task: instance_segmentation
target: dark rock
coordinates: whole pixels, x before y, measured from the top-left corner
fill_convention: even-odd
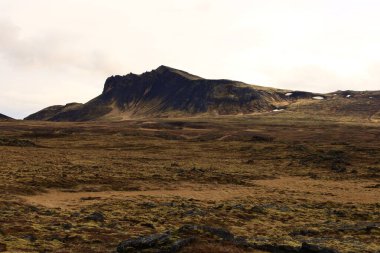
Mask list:
[[[95,212],[91,214],[84,219],[89,220],[90,220],[98,222],[103,222],[105,219],[104,215],[102,214],[104,213],[99,212]]]
[[[350,225],[344,225],[337,228],[338,231],[343,232],[361,232],[370,233],[374,230],[380,230],[380,223],[372,222],[367,223],[366,221],[366,223]]]
[[[253,206],[250,210],[250,211],[261,214],[266,214],[267,212],[266,208],[262,206]]]
[[[245,206],[241,204],[235,204],[237,205],[233,205],[232,208],[233,209],[237,209],[245,211],[243,210],[245,210]]]
[[[39,213],[39,214],[47,216],[52,216],[58,213],[55,212],[57,211],[51,210],[44,210],[40,212]]]
[[[129,239],[120,243],[117,248],[117,253],[137,252],[136,250],[146,249],[147,248],[151,248],[163,243],[167,242],[170,238],[170,234],[166,233],[161,233],[163,234],[156,234]]]
[[[53,241],[57,240],[55,241],[65,242],[65,238],[61,236],[61,235],[57,233],[54,233],[50,235],[47,239],[48,240]]]
[[[71,214],[70,213],[70,217],[79,217],[80,215],[80,213],[79,212],[75,212]]]
[[[145,208],[148,209],[154,208],[157,207],[157,204],[156,204],[152,202],[143,202],[145,203],[141,203],[140,206]]]
[[[38,207],[34,206],[28,206],[27,208],[29,212],[36,212],[40,214],[42,214],[42,213]]]
[[[203,216],[207,213],[203,211],[198,209],[192,209],[187,211],[183,214],[186,216]]]
[[[97,200],[101,199],[101,197],[83,197],[79,199],[82,201],[88,201]]]
[[[299,253],[337,253],[339,252],[333,249],[323,247],[316,245],[309,244],[307,243],[303,243],[300,250],[299,249]]]
[[[234,235],[229,231],[225,229],[221,228],[217,228],[206,226],[202,226],[202,229],[207,232],[219,237],[224,240],[232,240],[234,239]]]
[[[190,238],[181,239],[176,241],[172,244],[170,248],[166,253],[174,253],[178,252],[184,247],[190,244],[195,241],[195,239],[194,237],[190,237]],[[164,253],[163,251],[162,253]]]
[[[68,223],[64,223],[63,225],[62,223],[62,228],[65,230],[70,230],[72,228],[72,224]]]
[[[169,207],[174,207],[178,205],[177,203],[173,202],[165,202],[160,205],[164,206]]]
[[[227,241],[236,245],[245,247],[249,245],[245,239],[241,237],[235,237],[232,233],[225,229],[202,225],[185,225],[177,230],[171,233],[169,232],[160,234],[156,234],[129,239],[120,243],[117,249],[117,253],[134,252],[141,252],[145,249],[149,249],[149,252],[168,253],[175,253],[180,251],[184,247],[195,241],[198,237],[215,236],[224,241]]]
[[[380,228],[378,226],[374,225],[369,225],[365,227],[366,234],[367,232],[368,234],[373,232],[374,230],[376,231],[380,231]]]
[[[299,235],[304,236],[314,236],[319,234],[320,232],[316,230],[308,229],[299,229],[301,230],[297,230],[290,233],[291,236],[295,236]]]
[[[31,234],[30,235],[26,235],[22,237],[22,238],[31,242],[35,242],[37,239],[35,235]]]
[[[346,167],[345,167],[342,165],[338,163],[333,163],[331,167],[331,168],[334,172],[341,173],[342,173],[347,171]]]
[[[252,246],[251,243],[248,242],[246,238],[242,237],[238,236],[240,237],[234,237],[234,238],[231,242],[235,245],[241,247],[250,247]]]
[[[287,245],[268,244],[260,245],[253,244],[251,247],[256,249],[265,251],[273,253],[299,253],[299,247],[295,247]]]
[[[255,160],[254,159],[250,159],[245,162],[247,164],[254,164],[255,162]]]
[[[147,227],[153,229],[156,227],[151,223],[142,223],[141,226]]]
[[[333,212],[332,213],[337,216],[340,217],[346,217],[347,216],[345,212],[340,210],[333,210]]]
[[[255,244],[251,244],[250,247],[253,248],[273,253],[339,253],[338,251],[333,249],[307,243],[303,243],[301,247],[297,247],[288,245],[266,244],[262,245]]]
[[[206,232],[213,235],[218,237],[224,240],[232,241],[234,239],[234,235],[229,231],[225,229],[221,228],[217,228],[209,226],[201,225],[184,225],[177,231],[182,232],[186,232],[197,231],[202,230],[200,231]]]
[[[180,252],[182,248],[196,241],[205,240],[209,242],[211,238],[220,243],[220,239],[225,243],[231,244],[241,248],[248,249],[248,248],[260,250],[267,252],[278,253],[339,253],[336,250],[316,245],[305,243],[301,246],[296,246],[272,244],[260,244],[248,242],[246,238],[234,236],[231,232],[225,229],[213,227],[205,225],[196,225],[188,224],[181,227],[176,231],[139,237],[126,240],[119,244],[117,248],[117,253],[135,253],[139,252],[170,253],[175,253]]]

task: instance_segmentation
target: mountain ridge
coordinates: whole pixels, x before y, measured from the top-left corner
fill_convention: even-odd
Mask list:
[[[113,75],[106,79],[102,93],[98,96],[83,104],[77,103],[48,107],[28,116],[25,120],[76,121],[107,120],[121,120],[141,118],[172,117],[178,117],[232,115],[260,113],[291,107],[301,101],[330,100],[338,97],[347,98],[349,91],[340,91],[325,94],[302,91],[294,91],[247,84],[243,82],[225,79],[207,79],[189,73],[185,71],[162,65],[156,69],[141,74]]]

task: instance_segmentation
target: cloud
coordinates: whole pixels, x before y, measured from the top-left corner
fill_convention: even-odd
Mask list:
[[[102,52],[91,48],[79,47],[75,45],[79,39],[72,34],[65,34],[55,32],[37,36],[22,36],[22,29],[7,20],[3,19],[0,22],[0,52],[0,56],[9,64],[15,68],[43,68],[59,70],[66,69],[76,69],[86,71],[97,72],[105,74],[115,69],[120,68],[120,64],[112,60]]]

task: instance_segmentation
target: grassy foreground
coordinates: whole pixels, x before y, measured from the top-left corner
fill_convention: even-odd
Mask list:
[[[301,252],[302,244],[312,245],[319,252],[380,252],[380,124],[373,122],[345,121],[280,113],[257,116],[185,119],[170,119],[116,122],[62,123],[23,121],[0,122],[0,251],[21,252],[125,252],[157,252],[173,241],[189,239],[175,252]],[[171,234],[165,241],[157,241],[150,247],[120,249],[120,243],[132,238],[163,233]]]

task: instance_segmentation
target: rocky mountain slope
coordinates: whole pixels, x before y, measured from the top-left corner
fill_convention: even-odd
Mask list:
[[[141,118],[170,117],[206,116],[229,115],[236,115],[286,110],[310,112],[324,110],[328,115],[332,112],[351,112],[360,113],[365,112],[366,116],[375,115],[380,109],[380,98],[379,93],[342,91],[336,93],[322,94],[300,91],[291,91],[246,84],[246,83],[224,79],[216,80],[207,79],[176,69],[165,66],[161,66],[155,70],[138,75],[132,73],[122,76],[111,76],[106,80],[102,94],[84,104],[73,103],[48,107],[25,118],[27,120],[72,121],[111,120],[121,120]],[[372,107],[369,111],[367,107]]]
[[[0,113],[0,120],[12,120],[12,118]]]

